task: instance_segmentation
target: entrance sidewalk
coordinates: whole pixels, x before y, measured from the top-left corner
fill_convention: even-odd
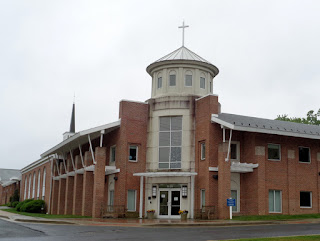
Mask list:
[[[209,226],[239,226],[250,225],[291,224],[316,223],[320,223],[320,219],[287,220],[275,221],[249,221],[227,220],[191,220],[183,221],[179,220],[157,219],[127,219],[123,218],[119,219],[70,219],[72,218],[64,219],[52,219],[33,217],[21,215],[0,210],[0,218],[4,218],[8,219],[12,221],[36,223],[53,224],[83,225],[88,226],[103,226],[144,227],[186,227]]]

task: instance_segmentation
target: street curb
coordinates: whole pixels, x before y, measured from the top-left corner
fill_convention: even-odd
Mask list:
[[[17,219],[12,219],[13,221],[22,222],[26,222],[39,223],[56,224],[61,224],[76,225],[75,223],[71,222],[64,221],[58,220],[47,220],[31,219],[25,219],[15,218]]]
[[[162,227],[160,226],[167,227],[171,226],[182,227],[186,227],[191,226],[189,227],[204,226],[215,226],[219,227],[224,226],[241,226],[260,225],[279,224],[279,222],[277,221],[267,221],[263,222],[253,222],[229,223],[209,223],[211,222],[205,223],[161,223],[147,224],[143,224],[140,226],[149,227]]]
[[[8,216],[0,215],[0,218],[3,218],[10,219]]]

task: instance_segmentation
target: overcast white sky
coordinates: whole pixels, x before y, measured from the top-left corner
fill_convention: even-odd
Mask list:
[[[119,0],[113,1],[97,0],[77,1],[31,1],[0,1],[0,135],[0,168],[15,168],[19,169],[40,158],[40,154],[62,141],[62,135],[69,127],[74,91],[76,95],[76,131],[112,122],[118,119],[119,100],[124,99],[144,101],[151,97],[151,77],[144,71],[149,64],[181,46],[181,30],[177,28],[184,20],[190,26],[186,31],[185,46],[218,67],[221,73],[214,79],[214,93],[218,94],[223,112],[275,119],[278,114],[288,114],[292,116],[305,116],[308,110],[319,110],[320,68],[320,2],[308,0],[226,1],[211,0],[183,1],[123,1]]]

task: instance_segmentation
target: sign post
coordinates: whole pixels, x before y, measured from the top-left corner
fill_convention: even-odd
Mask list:
[[[230,218],[231,221],[232,219],[232,207],[235,206],[236,206],[236,204],[235,199],[230,198],[228,199],[227,200],[227,206],[229,206]]]

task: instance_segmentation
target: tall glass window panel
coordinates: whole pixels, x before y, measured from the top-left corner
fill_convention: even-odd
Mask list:
[[[186,74],[185,77],[185,86],[190,87],[192,86],[192,75],[188,74]]]
[[[205,158],[205,142],[201,143],[201,160],[204,160]]]
[[[26,197],[27,193],[27,177],[25,177],[25,181],[24,194],[24,200],[25,200],[27,196]]]
[[[177,169],[181,168],[181,155],[182,133],[182,116],[177,116],[179,117],[173,116],[175,117],[160,117],[159,145],[159,168],[164,168],[164,169],[168,168]]]
[[[200,77],[200,88],[205,89],[205,78],[204,77]]]
[[[269,212],[272,213],[281,213],[282,211],[281,205],[282,205],[281,195],[281,191],[279,190],[269,190]]]
[[[176,86],[176,75],[173,74],[169,76],[169,86]]]
[[[38,180],[37,193],[37,199],[39,199],[40,195],[40,180],[41,174],[39,169],[38,176]]]
[[[31,196],[31,182],[32,178],[30,173],[29,178],[29,182],[28,195],[28,200]]]
[[[162,88],[162,77],[158,77],[157,88],[159,88],[157,89]]]
[[[32,189],[33,187],[32,192],[32,198],[35,198],[35,189],[36,175],[34,171],[33,178],[33,184]]]
[[[114,205],[114,190],[110,190],[109,193],[109,205],[112,206]]]
[[[128,190],[127,203],[127,207],[128,211],[136,211],[136,190]]]
[[[280,145],[276,144],[268,144],[268,159],[271,160],[280,160]]]
[[[237,190],[231,190],[231,198],[234,199],[235,199],[235,205],[237,206],[232,206],[232,211],[234,212],[238,212],[238,208],[237,203],[238,199],[237,201]]]
[[[42,190],[42,197],[43,201],[45,197],[45,187],[46,183],[45,185],[46,181],[46,171],[45,167],[43,171],[43,175]]]

